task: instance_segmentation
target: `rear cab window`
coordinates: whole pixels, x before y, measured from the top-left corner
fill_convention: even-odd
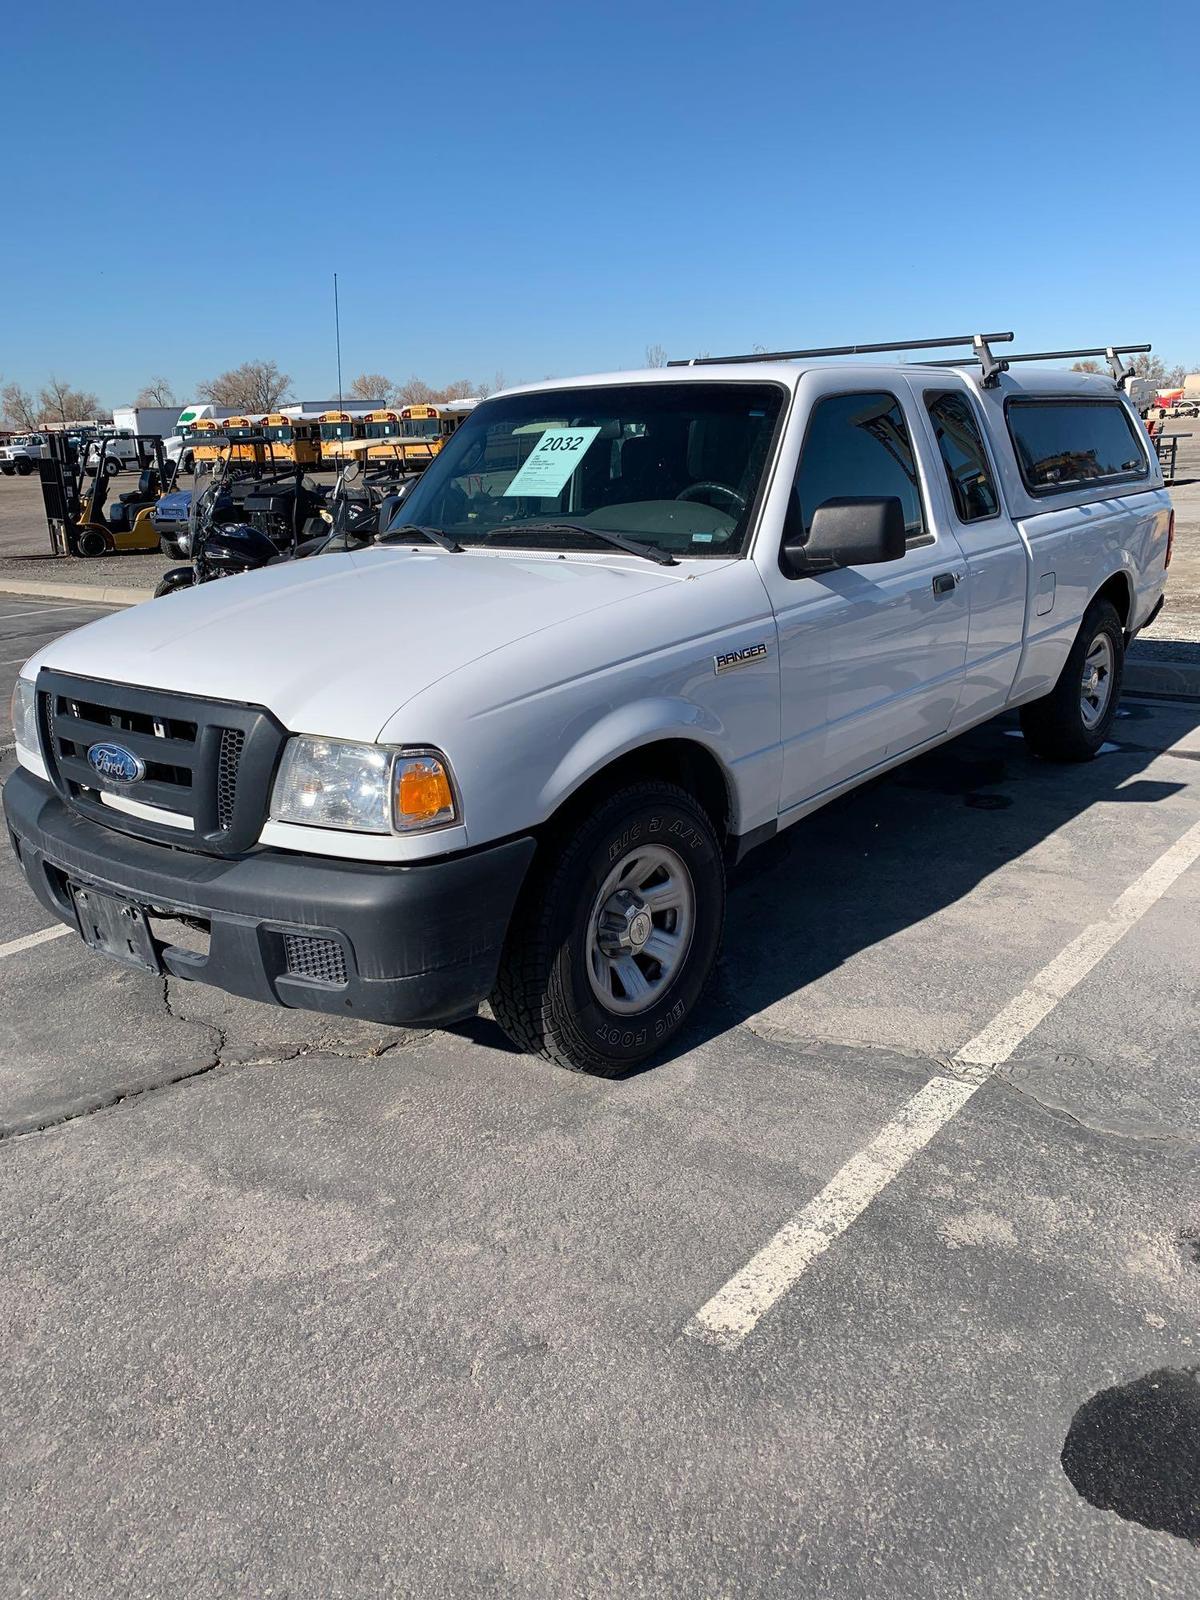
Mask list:
[[[1020,472],[1027,491],[1034,495],[1062,493],[1097,485],[1134,481],[1149,478],[1149,461],[1128,412],[1118,400],[1074,398],[1013,398],[1006,403],[1006,418]]]

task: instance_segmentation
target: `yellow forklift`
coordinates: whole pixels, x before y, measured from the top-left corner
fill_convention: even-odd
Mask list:
[[[114,552],[159,551],[159,534],[152,517],[153,507],[174,482],[174,464],[167,461],[159,435],[140,435],[133,438],[139,471],[137,489],[124,493],[105,509],[113,474],[106,468],[110,440],[99,440],[94,467],[87,469],[85,450],[61,433],[48,434],[49,456],[38,464],[52,551],[59,556],[92,557]]]

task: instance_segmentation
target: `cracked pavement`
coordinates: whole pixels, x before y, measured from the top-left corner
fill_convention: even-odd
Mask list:
[[[1097,1392],[1159,1370],[1200,1367],[1200,1099],[1196,1076],[1200,866],[1191,866],[729,1356],[682,1336],[695,1311],[933,1075],[972,1075],[952,1056],[1199,817],[1200,706],[1129,702],[1111,752],[1083,769],[1042,767],[1002,721],[822,812],[746,862],[733,883],[727,942],[714,995],[672,1058],[623,1082],[590,1081],[512,1053],[486,1014],[450,1032],[406,1032],[276,1009],[115,967],[63,937],[0,962],[0,1354],[2,1594],[562,1596],[1103,1597],[1195,1594],[1200,1550],[1081,1500],[1059,1463],[1073,1416]],[[46,926],[7,855],[0,864],[0,905],[10,940]]]

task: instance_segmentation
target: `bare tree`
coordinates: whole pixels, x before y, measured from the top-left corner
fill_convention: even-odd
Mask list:
[[[400,404],[431,404],[436,402],[439,397],[438,392],[427,383],[416,376],[412,376],[403,384],[398,387],[394,396],[395,401]]]
[[[645,365],[649,368],[661,368],[666,366],[668,362],[668,353],[665,347],[660,342],[645,346]]]
[[[161,407],[173,406],[178,403],[169,381],[165,377],[158,376],[152,378],[137,394],[134,401],[134,406]]]
[[[11,428],[27,432],[36,428],[38,424],[38,407],[34,397],[14,381],[0,388],[0,417]]]
[[[469,398],[477,394],[477,387],[469,380],[464,377],[445,386],[439,393],[439,399],[444,402]]]
[[[1070,370],[1084,373],[1097,374],[1102,370],[1098,362],[1093,359],[1086,359],[1073,363]]]
[[[1150,379],[1160,388],[1171,389],[1182,385],[1187,374],[1187,370],[1181,363],[1168,367],[1160,357],[1144,353],[1135,356],[1132,364],[1135,375]]]
[[[235,408],[250,414],[267,413],[275,410],[285,400],[291,381],[290,376],[280,370],[275,361],[251,360],[199,385],[197,391],[200,399],[219,406]]]
[[[52,375],[39,393],[39,422],[43,424],[52,423],[66,423],[96,419],[100,419],[101,409],[99,399],[90,391],[76,391],[68,384]]]
[[[392,380],[381,374],[375,373],[361,373],[352,380],[348,391],[351,398],[367,401],[377,400],[384,405],[388,403],[395,390]]]

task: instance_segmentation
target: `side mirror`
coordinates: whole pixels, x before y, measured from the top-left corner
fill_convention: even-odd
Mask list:
[[[883,563],[901,559],[906,551],[906,527],[902,503],[898,497],[865,497],[849,496],[833,498],[823,503],[815,512],[806,540],[797,514],[789,513],[781,555],[784,570],[797,577],[853,566]],[[792,507],[799,508],[793,495]]]

